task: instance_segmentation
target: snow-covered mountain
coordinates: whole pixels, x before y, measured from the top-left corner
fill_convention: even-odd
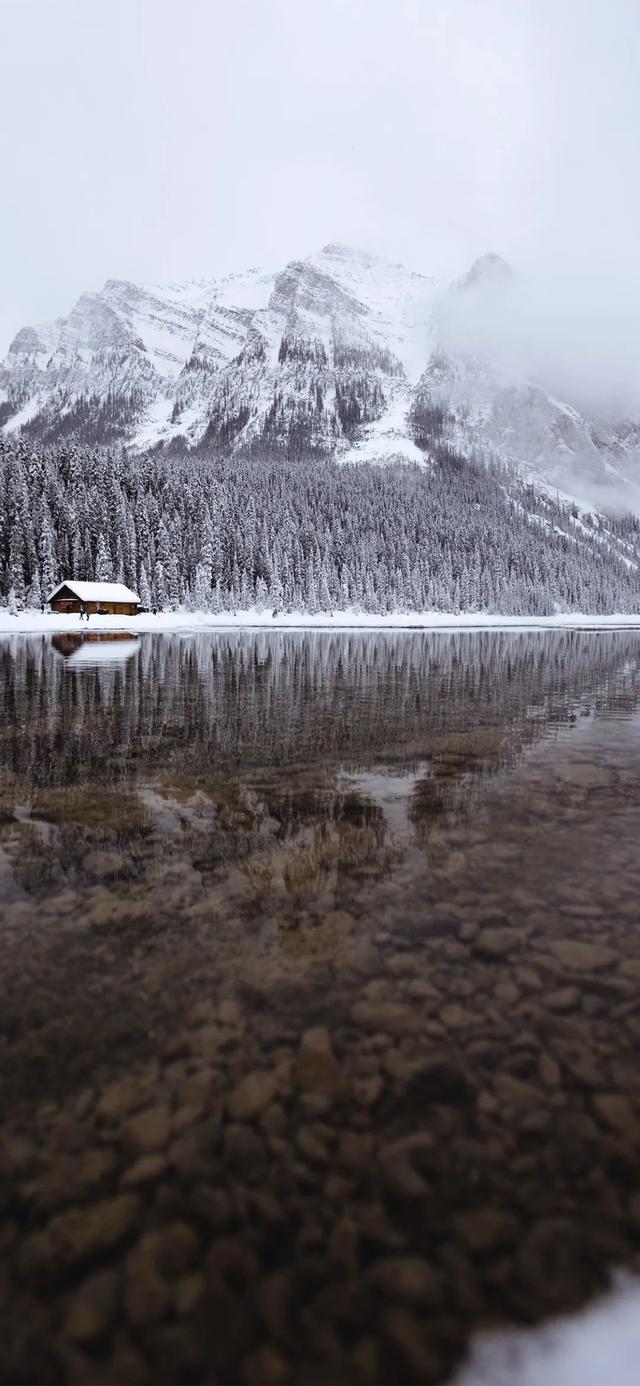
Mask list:
[[[513,272],[496,256],[485,256],[451,289],[390,261],[332,243],[316,254],[271,273],[255,269],[221,279],[158,286],[108,280],[100,294],[83,294],[68,317],[44,326],[22,328],[12,343],[0,373],[0,426],[46,442],[74,436],[90,443],[120,440],[136,449],[167,445],[230,452],[284,451],[293,456],[332,454],[345,461],[415,461],[425,464],[436,447],[510,460],[533,479],[593,505],[612,502],[638,509],[640,494],[640,420],[589,419],[517,364],[498,358],[481,332],[469,331],[467,304],[473,303],[472,329],[502,310]]]

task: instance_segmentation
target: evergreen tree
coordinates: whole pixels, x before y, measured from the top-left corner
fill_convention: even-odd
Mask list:
[[[95,581],[108,582],[113,580],[113,572],[111,556],[103,534],[100,532],[98,537],[95,566]]]
[[[543,614],[553,611],[636,612],[640,609],[640,522],[636,516],[587,515],[525,484],[501,464],[484,465],[447,455],[433,460],[430,470],[403,466],[349,468],[307,458],[304,466],[281,457],[234,459],[195,457],[188,463],[160,454],[123,461],[122,454],[83,448],[42,450],[14,437],[0,439],[0,599],[6,602],[12,589],[17,609],[47,596],[62,577],[113,579],[116,573],[139,592],[142,602],[177,609],[184,599],[197,609],[248,609],[256,603],[272,608],[315,612],[353,609],[377,612],[437,610]]]

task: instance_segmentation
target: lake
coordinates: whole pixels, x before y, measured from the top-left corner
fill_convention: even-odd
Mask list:
[[[606,1285],[611,1269],[636,1265],[640,1246],[640,632],[502,632],[228,633],[0,638],[0,1099],[0,1328],[4,1381],[320,1383],[441,1382],[455,1370],[474,1333],[496,1325],[535,1322],[582,1305]]]

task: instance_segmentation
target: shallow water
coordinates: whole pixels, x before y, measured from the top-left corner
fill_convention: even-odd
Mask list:
[[[226,633],[111,639],[0,638],[0,904],[4,955],[0,991],[1,1334],[4,1380],[445,1381],[476,1330],[505,1322],[531,1322],[581,1304],[604,1285],[611,1266],[633,1265],[640,1245],[640,922],[640,632],[491,632],[468,633]]]

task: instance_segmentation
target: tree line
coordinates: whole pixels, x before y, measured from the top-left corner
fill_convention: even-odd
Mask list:
[[[144,605],[172,610],[235,611],[253,608],[316,612],[354,609],[375,613],[417,611],[473,611],[542,615],[557,611],[640,612],[640,523],[637,518],[585,514],[526,484],[505,466],[464,459],[442,448],[425,467],[350,465],[310,458],[304,463],[275,455],[229,458],[199,455],[131,454],[72,443],[45,448],[24,439],[0,439],[0,600],[16,610],[38,606],[62,578],[120,580],[137,590]]]

